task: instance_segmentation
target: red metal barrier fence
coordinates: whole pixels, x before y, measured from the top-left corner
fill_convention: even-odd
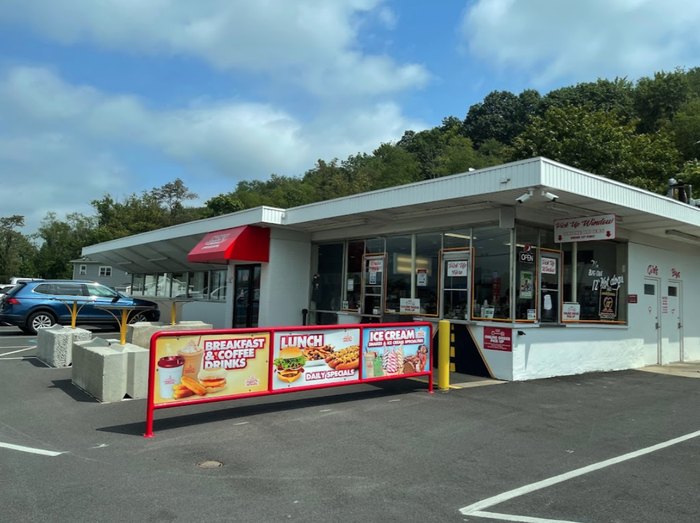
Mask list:
[[[382,380],[421,376],[429,376],[429,392],[433,391],[432,364],[432,325],[427,322],[408,323],[362,324],[323,326],[280,327],[245,329],[158,332],[151,338],[146,428],[145,437],[153,437],[154,410],[203,403],[362,383]]]

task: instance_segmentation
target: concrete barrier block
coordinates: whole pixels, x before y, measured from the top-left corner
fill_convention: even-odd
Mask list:
[[[53,367],[68,367],[72,365],[72,351],[73,343],[79,341],[86,341],[92,339],[92,333],[87,330],[78,328],[74,329],[68,326],[55,325],[48,328],[38,330],[37,335],[37,355],[40,360]]]
[[[148,392],[149,350],[133,344],[127,344],[125,345],[119,345],[126,354],[127,358],[126,393],[131,399],[142,399],[147,398]]]
[[[173,325],[168,323],[154,322],[138,322],[127,326],[127,333],[126,342],[148,349],[149,349],[151,337],[158,331],[176,331],[199,330],[211,330],[214,325],[199,321],[182,321]]]
[[[74,342],[73,349],[72,383],[82,389],[92,396],[102,402],[110,402],[121,401],[126,394],[128,367],[128,358],[127,354],[117,340],[105,340],[101,338],[94,338],[91,340]]]

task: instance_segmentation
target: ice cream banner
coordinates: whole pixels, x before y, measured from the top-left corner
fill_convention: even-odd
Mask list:
[[[272,390],[306,387],[359,380],[359,350],[360,328],[350,329],[330,329],[287,331],[275,331],[274,336],[274,351],[272,375]]]
[[[419,373],[430,372],[430,351],[431,343],[429,326],[412,326],[408,324],[400,326],[363,328],[363,366],[362,375],[363,379],[407,375]]]
[[[161,337],[156,340],[156,371],[154,404],[169,403],[181,400],[198,400],[263,391],[268,389],[268,359],[271,336],[269,332],[255,332],[244,334],[219,334],[170,337]]]

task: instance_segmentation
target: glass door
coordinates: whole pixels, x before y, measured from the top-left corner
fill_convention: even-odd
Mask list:
[[[446,319],[469,319],[470,311],[469,307],[470,303],[470,279],[471,275],[470,254],[466,251],[459,251],[455,252],[448,252],[443,254],[441,285],[441,316]]]
[[[258,322],[259,303],[260,293],[260,276],[261,268],[260,264],[252,264],[250,265],[236,265],[234,272],[234,297],[233,328],[237,328],[258,327]]]

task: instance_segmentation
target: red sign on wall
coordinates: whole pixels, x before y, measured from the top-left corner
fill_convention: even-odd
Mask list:
[[[484,349],[496,350],[512,352],[512,329],[508,328],[490,327],[484,327],[484,335],[483,345]]]

